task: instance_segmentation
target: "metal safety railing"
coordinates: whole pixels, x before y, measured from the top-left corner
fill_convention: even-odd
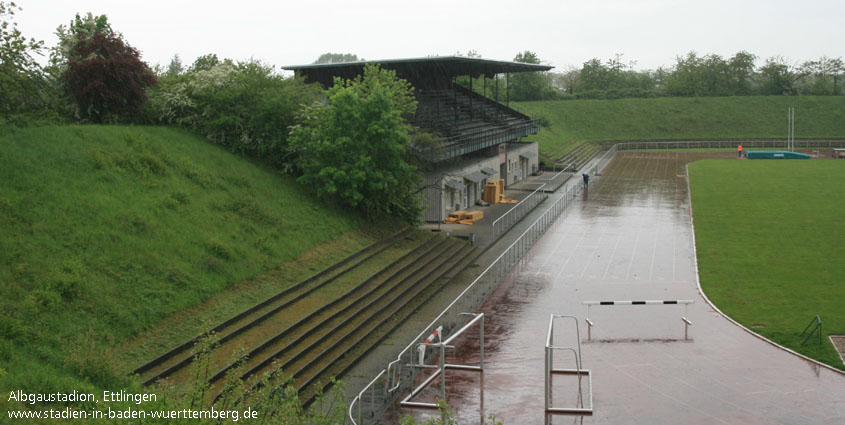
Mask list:
[[[460,313],[475,310],[506,274],[521,260],[524,255],[554,222],[557,217],[574,202],[581,190],[581,185],[573,185],[566,188],[560,197],[538,218],[459,295],[424,329],[404,348],[392,362],[352,400],[349,406],[349,418],[353,424],[363,424],[365,420],[374,420],[378,413],[394,400],[399,393],[409,391],[418,370],[414,366],[414,347],[427,335],[442,325],[442,335],[450,335],[454,330],[459,328],[465,319]]]
[[[577,317],[569,315],[558,315],[550,314],[547,337],[545,348],[545,384],[544,388],[545,404],[546,413],[589,415],[593,415],[592,383],[590,369],[583,369],[583,360],[581,350],[580,329]],[[578,394],[576,407],[553,407],[552,393],[553,375],[557,374],[568,375],[575,375],[578,379]],[[573,346],[555,346],[554,341],[554,327],[555,319],[573,319],[575,326],[577,344]],[[555,368],[554,363],[554,355],[555,351],[568,351],[574,353],[575,363],[575,368]],[[583,382],[585,376],[587,380],[587,396],[584,395]],[[583,403],[586,397],[588,403]]]
[[[618,145],[614,145],[603,154],[589,169],[588,173],[593,176],[599,176],[601,172],[604,168],[614,157],[618,149]]]
[[[570,176],[571,172],[565,169],[557,172],[552,176],[548,178],[544,178],[540,177],[539,180],[546,181],[546,187],[543,188],[544,191],[548,193],[554,192],[562,186]]]
[[[539,126],[538,121],[534,120],[511,125],[504,128],[500,127],[489,127],[464,134],[449,137],[441,139],[441,146],[432,150],[427,153],[432,161],[439,161],[457,157],[469,153],[473,152],[530,135],[539,133]]]
[[[670,149],[735,149],[738,144],[742,144],[744,148],[787,149],[788,145],[787,139],[755,140],[749,140],[737,139],[735,140],[711,140],[689,141],[643,141],[613,142],[618,150],[637,150]],[[845,147],[845,140],[823,139],[817,139],[815,140],[795,140],[792,145],[793,148],[820,148],[824,149]]]
[[[471,320],[447,339],[436,343],[430,342],[420,344],[418,368],[436,368],[435,372],[416,388],[404,399],[400,402],[400,406],[407,407],[439,408],[438,403],[411,401],[414,397],[427,387],[436,377],[440,376],[440,401],[446,402],[446,369],[455,369],[475,371],[484,371],[484,313],[464,313],[464,315],[474,316]],[[453,341],[476,323],[479,323],[480,334],[479,341],[480,362],[478,366],[446,363],[446,348],[454,349]],[[427,347],[434,347],[439,349],[439,366],[425,364],[425,352]]]
[[[541,202],[549,196],[543,190],[546,184],[542,184],[529,195],[511,208],[504,214],[495,220],[492,224],[495,236],[498,236],[520,220],[532,210]]]
[[[392,361],[350,402],[348,413],[351,423],[356,425],[363,424],[365,420],[374,421],[380,412],[396,399],[400,393],[411,391],[413,382],[419,369],[414,366],[414,348],[424,336],[441,327],[440,336],[451,335],[452,331],[461,327],[465,320],[461,312],[474,311],[499,283],[504,276],[517,264],[534,244],[556,220],[558,216],[572,204],[582,190],[582,185],[576,184],[566,187],[552,205],[521,234],[425,328],[398,354],[396,359]],[[611,161],[616,151],[614,146],[589,168],[596,176]]]

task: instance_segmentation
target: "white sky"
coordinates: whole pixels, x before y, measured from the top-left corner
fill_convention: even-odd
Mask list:
[[[512,60],[518,52],[530,49],[559,72],[598,56],[603,62],[621,52],[624,62],[636,61],[635,69],[650,69],[674,64],[675,57],[693,50],[701,54],[716,53],[728,58],[742,49],[763,58],[781,54],[793,63],[826,56],[845,57],[845,0],[587,0],[455,1],[347,0],[203,1],[39,0],[17,0],[23,10],[14,17],[24,35],[45,41],[47,46],[56,45],[55,27],[69,23],[76,13],[106,14],[113,28],[142,53],[142,59],[149,63],[167,65],[177,52],[186,67],[202,54],[215,53],[221,58],[241,60],[253,57],[278,67],[311,63],[324,52],[352,53],[370,60],[452,55],[474,49],[487,59]]]

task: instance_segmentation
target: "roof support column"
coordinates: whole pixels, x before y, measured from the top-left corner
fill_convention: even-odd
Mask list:
[[[453,77],[452,80],[452,86],[451,88],[453,96],[453,105],[456,105],[457,105],[457,91],[456,87],[457,83],[457,77]],[[458,114],[458,110],[457,106],[455,106],[454,109],[455,113],[454,118],[455,123],[457,124],[458,119],[459,115]]]
[[[510,73],[506,73],[506,106],[509,107],[509,94],[510,90],[509,77]]]
[[[470,100],[470,118],[474,118],[473,100],[473,96],[469,96]],[[472,94],[473,91],[473,79],[471,75],[469,75],[469,89]]]

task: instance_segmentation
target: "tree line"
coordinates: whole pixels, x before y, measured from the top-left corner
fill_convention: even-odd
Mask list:
[[[823,57],[798,63],[793,63],[781,56],[767,58],[761,62],[759,57],[746,51],[740,51],[728,59],[716,54],[701,55],[692,51],[685,55],[677,57],[673,65],[652,70],[634,70],[635,62],[625,62],[621,53],[605,61],[595,58],[583,63],[581,67],[569,66],[562,71],[511,76],[510,100],[607,99],[638,97],[787,95],[844,95],[845,65],[842,58]],[[532,63],[542,63],[535,53],[527,51],[515,56],[514,61]]]

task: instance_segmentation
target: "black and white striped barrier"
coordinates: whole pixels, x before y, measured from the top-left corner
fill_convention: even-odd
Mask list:
[[[585,320],[588,326],[588,341],[591,341],[591,331],[594,324],[589,318],[590,307],[595,306],[633,305],[684,305],[685,309],[684,314],[681,319],[684,323],[685,329],[685,340],[688,340],[688,329],[692,322],[685,317],[687,313],[687,306],[690,304],[694,304],[694,300],[641,300],[639,301],[627,300],[621,301],[584,301],[581,303],[587,306],[587,314]]]
[[[644,301],[584,301],[583,304],[588,306],[595,305],[666,305],[689,304],[693,304],[695,300],[646,300]]]

